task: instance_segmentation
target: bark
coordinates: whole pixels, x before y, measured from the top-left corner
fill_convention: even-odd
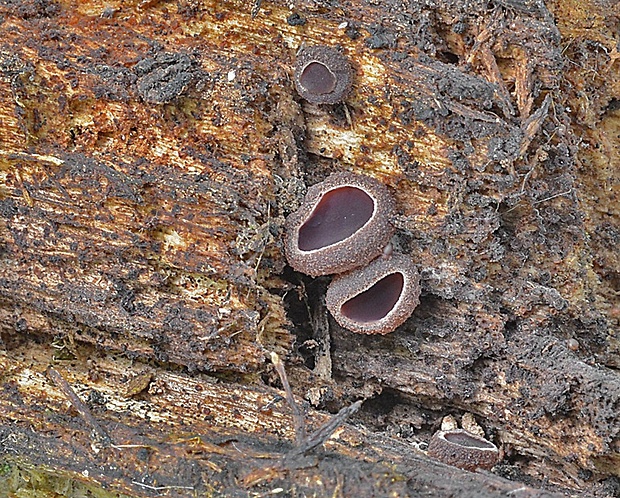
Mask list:
[[[33,488],[62,489],[66,495],[107,490],[132,496],[249,495],[272,492],[297,495],[551,496],[555,490],[611,497],[620,493],[619,260],[620,225],[618,128],[620,124],[618,4],[601,0],[462,2],[275,2],[67,2],[10,0],[0,3],[0,372],[0,469],[6,489],[15,490],[28,477]],[[422,277],[422,301],[410,319],[394,333],[382,337],[356,335],[337,326],[323,306],[327,277],[312,279],[287,268],[281,244],[283,218],[298,207],[306,187],[341,169],[374,176],[390,188],[398,203],[394,246],[415,260]],[[291,79],[298,47],[323,43],[340,47],[354,65],[354,88],[344,104],[312,105],[297,96]],[[502,461],[489,473],[468,473],[430,460],[422,450],[445,415],[476,423],[502,450]],[[298,455],[290,407],[278,399],[280,385],[269,359],[271,351],[285,357],[292,388],[305,405],[310,427],[317,428],[343,407],[363,398],[363,407],[322,446]]]

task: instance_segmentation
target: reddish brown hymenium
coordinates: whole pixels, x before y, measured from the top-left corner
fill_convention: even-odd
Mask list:
[[[499,460],[499,450],[494,444],[479,436],[470,433],[461,429],[436,432],[431,439],[427,452],[428,455],[447,464],[466,470],[473,471],[477,469],[491,469]]]
[[[389,258],[378,258],[366,266],[334,278],[327,291],[326,298],[327,307],[338,323],[343,327],[356,333],[373,334],[386,334],[393,331],[408,318],[419,303],[420,287],[418,273],[408,256],[393,253]]]
[[[332,174],[324,181],[309,188],[301,207],[286,219],[285,251],[288,262],[294,269],[313,276],[344,272],[366,264],[379,255],[394,233],[394,229],[390,223],[394,209],[394,202],[387,188],[372,178],[347,172]]]
[[[312,103],[323,104],[334,104],[343,101],[351,87],[353,71],[348,59],[335,48],[326,46],[313,46],[303,48],[298,51],[294,77],[294,81],[297,91],[303,98]]]

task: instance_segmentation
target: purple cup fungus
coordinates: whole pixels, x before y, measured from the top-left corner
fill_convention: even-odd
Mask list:
[[[328,287],[326,298],[327,307],[338,323],[343,327],[353,332],[367,334],[386,334],[393,331],[408,318],[419,303],[420,288],[418,272],[409,257],[394,253],[388,258],[379,257],[368,265],[336,277]]]
[[[285,224],[285,251],[288,262],[295,270],[314,276],[345,272],[368,263],[381,253],[393,234],[394,229],[390,222],[394,209],[394,203],[387,187],[372,178],[347,172],[331,174],[326,180],[309,188],[301,207],[295,212],[289,215]]]
[[[428,455],[442,462],[465,470],[474,471],[478,468],[489,470],[499,461],[499,450],[493,443],[479,436],[472,434],[467,431],[459,429],[444,431],[438,431],[432,437],[427,450]]]
[[[348,59],[333,47],[319,45],[300,49],[297,55],[294,78],[295,85],[298,92],[308,102],[319,104],[334,104],[342,101],[347,95],[351,87],[353,71]]]

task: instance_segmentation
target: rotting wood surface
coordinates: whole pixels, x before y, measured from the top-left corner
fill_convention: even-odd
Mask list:
[[[519,489],[499,478],[469,474],[430,463],[412,445],[427,441],[444,415],[471,413],[505,455],[495,473],[527,483],[610,496],[620,487],[619,299],[618,124],[618,6],[612,2],[527,2],[437,2],[434,7],[387,2],[298,3],[266,2],[254,5],[232,2],[58,2],[33,0],[0,5],[0,325],[4,347],[2,451],[14,458],[130,494],[206,492],[257,492],[282,487],[286,492],[353,495],[413,494],[423,488],[437,496],[449,496],[459,485],[475,496]],[[413,257],[422,273],[423,300],[409,322],[385,338],[349,334],[326,317],[322,302],[326,280],[304,278],[285,269],[280,240],[283,217],[297,207],[306,186],[341,168],[371,175],[392,188],[399,205],[396,246]],[[394,436],[382,458],[360,441],[380,436],[355,433],[347,449],[334,443],[293,469],[258,464],[241,447],[274,453],[291,438],[289,418],[257,409],[274,391],[263,383],[278,385],[267,360],[270,351],[288,354],[292,388],[316,408],[335,410],[359,398],[368,399],[354,422]],[[344,106],[316,106],[300,101],[290,80],[298,47],[318,43],[340,46],[355,66],[354,90]],[[88,403],[103,428],[116,423],[115,445],[136,445],[125,466],[110,467],[120,456],[108,448],[94,452],[88,426],[41,377],[50,363],[94,397]],[[209,395],[230,401],[230,409],[217,409],[219,401],[186,390],[170,398],[167,391],[203,384],[208,373],[236,383],[216,385]],[[152,405],[143,417],[138,406],[116,408],[135,397]],[[421,475],[397,466],[412,457]],[[131,370],[125,377],[112,366],[118,361]],[[397,462],[393,476],[379,459]],[[168,372],[182,368],[197,379]],[[139,383],[118,391],[133,376]]]
[[[39,466],[41,474],[61,473],[65,480],[73,479],[72,484],[62,483],[68,490],[84,492],[96,485],[110,492],[138,496],[226,496],[281,494],[280,489],[288,495],[314,496],[405,496],[421,489],[430,490],[432,496],[489,497],[511,492],[527,497],[553,497],[562,495],[537,490],[490,474],[471,474],[431,461],[412,445],[351,427],[342,428],[323,448],[307,456],[287,457],[295,448],[290,410],[277,397],[277,391],[264,387],[247,387],[198,376],[159,372],[151,377],[146,391],[129,396],[120,386],[127,386],[127,378],[140,370],[128,359],[99,356],[95,364],[84,361],[56,362],[59,374],[68,376],[67,382],[89,405],[110,442],[103,446],[90,432],[91,428],[68,407],[66,396],[40,371],[13,366],[12,361],[1,355],[4,389],[0,404],[5,422],[0,430],[0,438],[6,455],[27,457],[30,464]],[[35,346],[23,360],[53,362],[49,351]],[[324,423],[330,416],[312,411],[307,418],[311,428]],[[92,371],[105,375],[93,389]],[[45,414],[34,408],[23,413],[24,406],[45,407]]]

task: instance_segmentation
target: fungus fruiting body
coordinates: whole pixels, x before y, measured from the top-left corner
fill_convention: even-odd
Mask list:
[[[439,431],[434,434],[429,444],[427,452],[428,455],[447,464],[466,470],[473,471],[478,468],[483,469],[490,469],[499,461],[499,450],[493,443],[479,436],[472,434],[467,431],[459,429],[444,431]]]
[[[351,88],[352,76],[353,71],[348,59],[335,48],[326,46],[313,46],[303,48],[298,52],[295,70],[294,80],[297,91],[307,101],[318,104],[333,104],[343,101]]]
[[[403,323],[412,313],[419,302],[420,289],[418,272],[408,256],[393,253],[389,258],[380,257],[376,259],[366,266],[354,270],[334,278],[327,291],[326,298],[327,307],[338,323],[343,327],[356,333],[373,334],[387,334]]]
[[[344,272],[368,263],[381,253],[395,231],[390,222],[394,208],[393,199],[385,186],[371,178],[346,172],[332,174],[324,181],[309,188],[301,207],[286,219],[285,251],[288,262],[294,269],[313,276]]]

